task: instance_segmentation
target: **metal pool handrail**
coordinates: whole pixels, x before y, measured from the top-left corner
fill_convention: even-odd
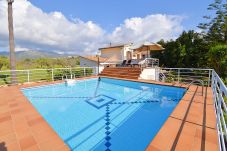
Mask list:
[[[201,80],[194,80],[190,83],[189,84],[187,88],[187,89],[193,84],[197,82],[199,82],[202,86],[202,94],[201,94],[203,97],[204,87],[204,82]]]

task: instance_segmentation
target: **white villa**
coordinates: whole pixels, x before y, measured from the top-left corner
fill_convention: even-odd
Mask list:
[[[138,62],[144,60],[148,58],[152,58],[152,51],[161,51],[165,49],[160,45],[155,43],[144,42],[146,43],[140,43],[134,44],[132,43],[128,44],[114,45],[106,46],[108,47],[99,48],[100,54],[99,59],[101,67],[102,66],[115,66],[122,63],[125,60],[137,60]],[[97,66],[98,58],[98,56],[80,56],[80,66],[83,67],[93,67]]]
[[[162,51],[165,49],[160,45],[155,43],[145,42],[146,43],[142,43],[132,44],[134,43],[127,44],[115,45],[111,45],[107,47],[99,48],[100,55],[94,56],[80,56],[80,66],[83,67],[98,67],[99,65],[99,70],[98,70],[101,75],[105,75],[105,73],[108,73],[107,68],[108,67],[116,68],[117,67],[131,68],[134,67],[143,67],[138,71],[136,72],[140,75],[139,76],[135,76],[135,78],[146,79],[151,79],[155,80],[157,76],[155,76],[159,73],[156,71],[158,71],[157,67],[159,66],[159,59],[153,58],[152,57],[152,52],[155,51]],[[127,71],[122,72],[122,74],[126,74],[129,70],[133,70],[132,69],[128,69]],[[119,76],[121,75],[117,75],[115,76]],[[104,71],[106,72],[101,72]],[[132,74],[131,77],[133,76]]]

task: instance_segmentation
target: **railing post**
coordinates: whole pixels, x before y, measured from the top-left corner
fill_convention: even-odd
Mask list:
[[[53,82],[54,80],[54,69],[51,69],[52,79]]]
[[[155,79],[156,81],[160,81],[159,78],[160,68],[159,67],[155,67]]]
[[[31,71],[27,70],[27,81],[29,84],[30,80],[30,72]]]
[[[70,70],[71,80],[72,78],[72,70],[70,66]]]
[[[209,75],[208,84],[208,88],[210,86],[211,74],[211,70],[209,70]]]
[[[214,74],[212,69],[211,83],[211,86],[213,90],[214,80]]]
[[[180,69],[178,69],[178,84],[180,81]]]

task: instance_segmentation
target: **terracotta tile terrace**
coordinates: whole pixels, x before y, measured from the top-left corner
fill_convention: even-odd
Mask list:
[[[177,150],[181,151],[194,150],[194,151],[201,150],[208,150],[213,151],[218,150],[218,139],[216,127],[216,120],[213,101],[212,98],[212,91],[210,87],[205,88],[203,96],[201,95],[202,91],[202,87],[193,85],[189,87],[189,88],[182,99],[167,120],[155,137],[148,146],[146,150],[158,151]],[[62,82],[61,80],[56,82],[45,82],[28,84],[5,87],[0,87],[0,151],[52,151],[50,150],[59,151],[70,150],[69,148],[57,134],[48,124],[27,99],[19,89],[22,88],[42,85]],[[165,83],[152,81],[140,80],[134,80],[132,81],[146,82],[150,83],[175,86],[182,87],[186,87],[186,85],[180,84]]]

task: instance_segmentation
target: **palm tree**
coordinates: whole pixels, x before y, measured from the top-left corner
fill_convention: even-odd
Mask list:
[[[9,36],[9,40],[10,56],[10,60],[11,76],[11,80],[12,84],[15,84],[17,82],[16,77],[16,63],[15,52],[14,39],[13,24],[13,16],[12,3],[15,1],[13,0],[7,0],[8,4],[8,22]]]

